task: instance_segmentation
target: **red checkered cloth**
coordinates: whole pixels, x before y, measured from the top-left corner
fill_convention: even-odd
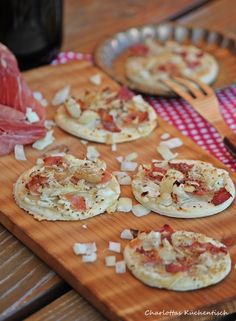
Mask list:
[[[234,171],[236,171],[236,161],[225,148],[222,139],[216,130],[208,122],[192,109],[190,105],[181,98],[167,98],[150,96],[146,98],[160,116],[169,123],[173,125],[185,135],[189,137],[199,145],[217,158],[223,163],[230,167]],[[228,87],[217,91],[217,96],[219,100],[222,115],[230,128],[234,131],[236,131],[236,85],[232,85]],[[92,61],[92,56],[88,54],[84,54],[71,52],[65,52],[60,54],[51,64],[56,64],[65,63],[72,60],[83,60]]]

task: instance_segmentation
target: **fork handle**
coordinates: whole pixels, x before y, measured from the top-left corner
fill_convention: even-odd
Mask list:
[[[223,119],[221,120],[215,121],[213,124],[212,122],[210,123],[214,126],[221,136],[223,138],[227,137],[230,138],[231,136],[235,136],[236,138],[236,135],[232,130],[224,121]]]

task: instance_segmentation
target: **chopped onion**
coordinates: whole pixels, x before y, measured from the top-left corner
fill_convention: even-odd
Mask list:
[[[118,261],[117,263],[116,261],[115,270],[117,274],[121,274],[126,272],[126,265],[125,261]]]
[[[43,107],[47,107],[48,106],[48,102],[45,98],[41,100],[40,103]]]
[[[15,158],[16,160],[20,160],[24,161],[27,160],[25,154],[24,150],[24,146],[19,144],[16,144],[14,148]]]
[[[41,92],[37,91],[32,93],[34,94],[33,95],[36,100],[40,102],[43,98],[43,96]]]
[[[117,157],[116,158],[119,163],[122,163],[123,159],[123,156],[119,156]]]
[[[44,160],[40,158],[39,157],[36,161],[36,165],[44,165]]]
[[[107,267],[111,267],[116,265],[116,257],[114,256],[106,256],[105,259],[105,264]]]
[[[84,225],[83,223],[82,228],[87,229],[87,225],[85,223]]]
[[[100,154],[94,146],[88,146],[87,149],[87,153],[86,155],[89,160],[93,160],[92,161],[97,159],[100,155]]]
[[[111,145],[111,150],[113,151],[117,151],[117,145],[115,143]]]
[[[125,172],[118,171],[114,171],[113,173],[117,178],[118,181],[120,185],[131,185],[131,177]]]
[[[80,140],[81,143],[85,145],[88,144],[88,141],[84,140]]]
[[[53,130],[51,130],[47,132],[45,137],[41,139],[36,141],[32,146],[34,148],[40,150],[42,150],[51,144],[52,144],[55,139],[53,135]]]
[[[89,79],[91,83],[97,86],[99,86],[101,83],[101,74],[96,74],[94,75],[89,78]]]
[[[138,157],[138,154],[135,152],[129,154],[125,157],[125,161],[128,161],[126,162],[134,160]]]
[[[29,122],[32,123],[38,122],[40,119],[37,113],[32,110],[32,108],[28,107],[26,109],[26,117]]]
[[[74,98],[70,97],[65,101],[65,102],[64,106],[69,115],[73,118],[79,118],[81,114],[81,110],[80,105]]]
[[[150,213],[151,211],[148,209],[144,207],[140,204],[137,204],[133,206],[132,209],[133,214],[138,217],[144,216]]]
[[[73,250],[76,255],[82,255],[84,254],[89,255],[97,251],[96,243],[94,242],[90,243],[75,243],[73,247]]]
[[[97,258],[97,255],[94,251],[94,253],[87,255],[83,255],[82,258],[82,262],[89,263],[95,262]]]
[[[133,239],[133,235],[130,229],[125,229],[121,232],[120,237],[122,239],[132,240]]]
[[[52,155],[57,156],[65,156],[65,154],[69,152],[69,148],[68,146],[64,144],[59,144],[61,145],[57,145],[50,148],[46,150],[44,154],[43,155],[44,157]]]
[[[157,151],[163,158],[163,159],[168,161],[176,158],[178,155],[177,153],[173,154],[169,148],[165,145],[161,145],[157,146]]]
[[[170,149],[176,148],[181,146],[183,145],[183,141],[179,138],[171,138],[171,139],[161,142],[160,145],[162,145],[166,146]]]
[[[137,169],[138,164],[136,162],[122,161],[121,164],[121,170],[124,171],[135,171],[136,167]]]
[[[119,198],[117,206],[117,211],[124,212],[130,212],[132,209],[132,199],[130,198],[124,197],[120,197],[122,198]]]
[[[52,104],[53,106],[57,106],[63,104],[69,96],[70,90],[70,86],[65,86],[65,87],[58,91],[55,95],[52,100]]]
[[[168,133],[163,133],[161,136],[161,137],[162,140],[166,140],[170,138],[170,134]]]
[[[121,244],[116,242],[109,241],[109,250],[114,252],[119,253],[121,252]]]
[[[56,126],[56,123],[52,120],[45,120],[44,123],[44,127],[49,130],[53,128],[52,127]]]

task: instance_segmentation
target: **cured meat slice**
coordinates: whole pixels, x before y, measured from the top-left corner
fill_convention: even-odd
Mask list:
[[[34,98],[32,93],[19,71],[16,59],[14,56],[4,45],[0,44],[0,77],[1,81],[0,92],[0,104],[8,106],[18,110],[25,113],[27,107],[30,107],[37,113],[42,121],[45,117],[45,110],[41,106],[38,101]]]
[[[11,107],[10,107],[0,104],[0,120],[12,120],[21,121],[25,120],[25,114]]]

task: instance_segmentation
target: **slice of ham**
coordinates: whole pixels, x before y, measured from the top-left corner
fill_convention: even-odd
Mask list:
[[[0,44],[0,77],[1,81],[0,92],[0,104],[8,106],[25,113],[27,107],[31,107],[33,111],[37,113],[41,120],[44,120],[45,116],[45,111],[38,101],[34,98],[32,93],[19,71],[16,59],[14,56],[4,45]]]
[[[25,114],[20,111],[17,110],[11,107],[10,107],[0,104],[0,120],[11,120],[22,121],[26,119]]]
[[[13,150],[15,145],[19,144],[23,145],[32,143],[45,136],[46,130],[43,125],[45,117],[45,111],[38,101],[34,98],[32,93],[19,71],[16,59],[12,53],[3,45],[0,42],[0,84],[1,82],[0,91],[0,155],[4,155],[8,154]],[[40,121],[34,124],[27,123],[25,115],[26,109],[30,107],[39,116]]]

